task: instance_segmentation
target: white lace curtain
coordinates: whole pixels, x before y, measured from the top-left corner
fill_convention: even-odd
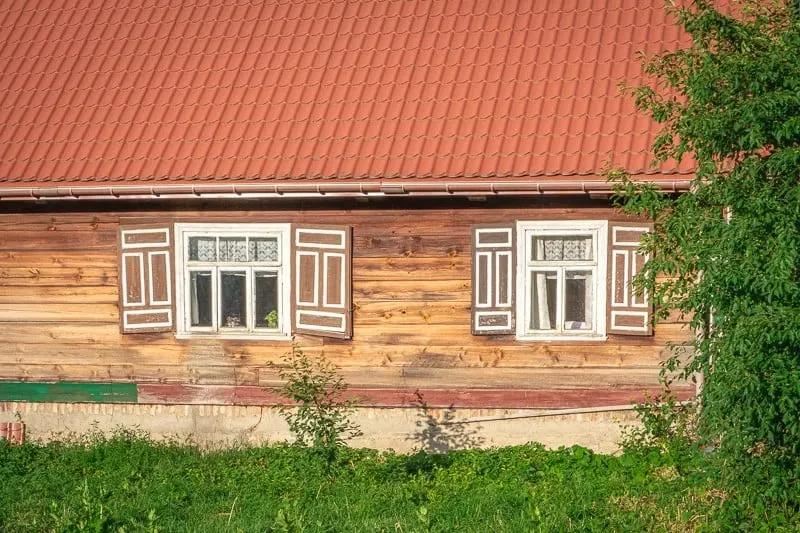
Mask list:
[[[535,237],[534,259],[538,261],[592,261],[592,237]],[[551,315],[551,308],[558,309],[558,303],[550,301],[555,298],[566,298],[566,290],[562,289],[563,294],[548,291],[548,278],[553,279],[558,275],[556,270],[545,272],[533,272],[533,290],[536,298],[532,303],[533,308],[531,328],[537,330],[545,330],[560,329],[556,321],[557,317]],[[584,317],[587,321],[591,319],[593,306],[593,296],[591,279],[587,278],[584,284]],[[575,321],[575,329],[591,329],[592,325],[586,322]],[[562,301],[560,306],[566,306],[567,301]]]
[[[193,261],[214,262],[274,262],[279,260],[278,241],[274,238],[261,238],[219,237],[219,258],[217,258],[217,239],[213,237],[192,237],[190,241],[189,259]]]

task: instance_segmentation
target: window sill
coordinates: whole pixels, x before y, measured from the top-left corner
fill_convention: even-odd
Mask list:
[[[213,339],[218,340],[260,341],[280,341],[291,342],[293,336],[286,334],[258,334],[206,333],[196,332],[198,333],[188,333],[184,332],[176,334],[176,339],[181,340]]]
[[[530,342],[528,341],[543,342],[549,342],[553,341],[562,342],[568,341],[566,342],[576,341],[578,342],[607,341],[608,337],[605,335],[528,335],[523,336],[517,335],[515,340]]]

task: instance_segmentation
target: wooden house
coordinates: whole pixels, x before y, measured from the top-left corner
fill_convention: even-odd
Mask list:
[[[422,398],[430,406],[481,409],[561,409],[627,405],[656,388],[666,345],[684,341],[689,333],[677,321],[650,327],[651,302],[631,291],[628,282],[644,262],[636,247],[649,223],[627,219],[612,208],[602,170],[612,164],[677,193],[689,187],[691,166],[651,166],[650,147],[658,130],[618,88],[645,82],[638,56],[678,46],[683,37],[658,0],[551,1],[429,0],[102,1],[30,2],[5,2],[0,13],[0,402],[113,403],[160,405],[263,405],[274,402],[275,362],[296,343],[309,354],[323,353],[338,366],[353,391],[372,407],[409,407]]]

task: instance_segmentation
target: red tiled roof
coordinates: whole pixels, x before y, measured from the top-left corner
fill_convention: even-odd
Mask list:
[[[664,0],[269,0],[27,0],[0,5],[0,187],[301,181],[493,179],[594,179],[608,161],[640,175],[683,173],[691,166],[650,168],[649,149],[657,129],[617,87],[644,82],[637,51],[650,55],[678,45],[682,35],[662,7]]]

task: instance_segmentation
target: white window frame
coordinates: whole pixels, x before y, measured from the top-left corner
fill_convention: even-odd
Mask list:
[[[517,314],[516,327],[516,339],[526,341],[591,341],[606,340],[607,259],[608,247],[608,221],[517,221],[517,235],[516,310]],[[549,270],[545,265],[528,267],[531,238],[535,235],[567,236],[572,234],[579,235],[592,234],[596,261],[594,281],[594,319],[595,329],[591,331],[557,331],[553,333],[547,333],[540,331],[533,332],[528,329],[531,298],[528,275],[529,269],[538,270]],[[582,268],[578,265],[563,263],[553,266]],[[559,286],[558,297],[561,298],[563,288]]]
[[[177,338],[203,338],[255,340],[291,340],[291,285],[292,281],[291,260],[290,224],[264,223],[175,223],[176,308]],[[215,266],[212,270],[212,293],[213,327],[189,327],[189,316],[187,310],[187,299],[189,295],[189,271],[208,271],[212,267],[188,266],[188,238],[197,236],[220,237],[278,237],[280,260],[277,264],[243,262],[236,265]],[[265,332],[254,332],[253,309],[248,309],[248,324],[240,329],[221,330],[217,324],[219,311],[218,277],[222,271],[233,271],[247,269],[253,274],[247,276],[247,290],[251,300],[253,277],[257,271],[278,270],[280,289],[278,297],[278,306],[280,318],[279,329]],[[249,306],[255,305],[255,301],[250,301]]]

